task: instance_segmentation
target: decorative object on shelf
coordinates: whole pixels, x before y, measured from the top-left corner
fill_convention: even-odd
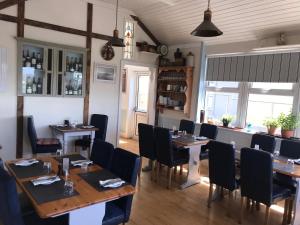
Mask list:
[[[185,64],[185,60],[182,56],[182,51],[181,53],[179,48],[177,48],[176,52],[174,54],[175,62],[173,63],[175,67],[176,66],[184,66]]]
[[[294,136],[294,133],[295,129],[299,127],[299,116],[295,115],[291,112],[288,114],[281,113],[278,118],[278,122],[281,128],[281,134],[283,138],[290,138]]]
[[[159,58],[159,66],[170,66],[171,64],[169,59],[167,58],[165,58],[161,56]]]
[[[204,19],[202,23],[193,31],[192,30],[191,35],[195,36],[204,37],[213,37],[218,36],[223,34],[223,32],[216,27],[212,22],[211,20],[212,16],[212,13],[210,9],[210,0],[208,0],[208,7],[206,11],[204,13]]]
[[[115,28],[113,32],[113,36],[111,40],[109,41],[112,46],[117,47],[125,47],[125,44],[124,44],[122,39],[119,38],[119,32],[117,28],[118,24],[118,8],[119,0],[117,0],[116,9],[116,21]]]
[[[223,115],[222,120],[223,125],[224,127],[228,127],[231,122],[233,121],[234,117],[230,115]]]
[[[267,127],[267,133],[270,135],[274,135],[276,131],[277,127],[278,129],[279,123],[278,125],[278,120],[273,118],[268,118],[270,119],[266,119],[263,124],[264,125]]]
[[[101,54],[102,58],[106,60],[107,61],[109,61],[114,58],[115,55],[114,50],[112,47],[113,46],[109,43],[111,42],[107,42],[102,48],[101,50]]]
[[[186,66],[188,66],[193,67],[194,65],[194,56],[192,52],[189,52],[187,56],[186,57]]]
[[[114,83],[116,78],[117,67],[113,65],[107,65],[96,63],[94,65],[94,81],[99,82],[101,82]]]
[[[167,45],[163,44],[159,45],[157,48],[157,52],[162,56],[166,56],[167,55],[169,50]]]

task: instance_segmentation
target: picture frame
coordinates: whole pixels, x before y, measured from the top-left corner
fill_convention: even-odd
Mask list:
[[[115,83],[116,79],[117,67],[116,65],[111,65],[96,63],[95,61],[94,66],[94,82],[114,83]]]

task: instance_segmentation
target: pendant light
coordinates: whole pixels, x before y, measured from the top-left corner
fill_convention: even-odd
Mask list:
[[[193,31],[192,30],[191,35],[202,37],[211,37],[218,36],[223,34],[223,32],[216,27],[211,21],[212,15],[212,13],[210,9],[210,0],[208,0],[208,8],[204,13],[204,19],[202,23]]]
[[[119,38],[119,32],[117,28],[118,22],[118,6],[119,0],[117,0],[116,11],[116,23],[115,28],[113,32],[113,36],[110,42],[112,46],[119,47],[125,47],[125,46],[122,39]]]

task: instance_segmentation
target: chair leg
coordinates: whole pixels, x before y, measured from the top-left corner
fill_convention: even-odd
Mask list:
[[[295,198],[291,197],[289,203],[288,211],[287,216],[287,224],[291,224],[292,220],[293,209],[294,205],[294,199]]]
[[[210,183],[209,192],[209,197],[207,203],[207,207],[210,208],[211,206],[213,191],[213,185],[214,184]]]
[[[270,207],[268,206],[266,206],[265,218],[264,225],[268,225],[269,221]]]
[[[180,175],[184,174],[183,173],[183,165],[180,165]]]
[[[143,163],[143,158],[141,155],[140,160],[140,165],[139,169],[138,176],[140,179],[142,168],[142,163],[143,165],[142,161]]]
[[[231,216],[230,212],[231,208],[231,203],[233,199],[233,193],[234,192],[230,191],[229,192],[228,198],[229,196],[227,207],[227,216],[230,217]]]
[[[250,200],[247,196],[247,200],[246,200],[247,202],[246,205],[247,203],[246,208],[248,211],[250,208]]]
[[[151,173],[151,180],[155,180],[155,169],[157,165],[157,161],[155,164],[152,162]]]
[[[175,168],[171,167],[173,168],[168,168],[168,184],[167,188],[170,189],[171,187],[171,182],[173,170]]]
[[[286,225],[287,223],[287,213],[288,215],[289,207],[290,199],[286,199],[285,202],[284,208],[284,212],[282,221],[282,225]]]
[[[241,196],[240,205],[240,213],[239,222],[238,220],[239,224],[242,224],[243,218],[243,208],[244,198],[245,197]]]
[[[157,160],[156,165],[156,181],[158,184],[159,180],[159,172],[160,168],[160,164]]]

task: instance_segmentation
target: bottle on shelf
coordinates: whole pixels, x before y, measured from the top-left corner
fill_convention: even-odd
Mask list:
[[[26,93],[28,94],[32,94],[32,85],[29,77],[27,77],[26,82]]]
[[[36,68],[37,60],[35,56],[35,52],[32,53],[31,63],[31,67]]]
[[[70,72],[74,72],[75,71],[75,67],[74,69],[75,66],[74,63],[74,59],[75,58],[71,57],[70,68]]]
[[[83,67],[82,58],[80,58],[79,61],[79,67],[78,65],[79,69],[78,71],[81,72],[83,71]]]
[[[35,77],[33,78],[32,87],[32,94],[37,94],[37,85]]]
[[[69,86],[68,95],[73,95],[73,87],[71,81],[71,79],[69,82]]]
[[[75,59],[75,71],[79,71],[79,62],[77,56]]]
[[[66,59],[66,71],[69,72],[70,70],[70,65],[69,56],[67,56]]]
[[[80,95],[81,97],[82,93],[82,85],[80,84],[78,88],[78,95]]]
[[[42,70],[42,60],[41,55],[38,51],[37,56],[36,69]]]
[[[25,63],[25,67],[31,67],[31,61],[29,53],[29,50],[27,50],[27,53]]]
[[[42,83],[41,78],[38,78],[37,87],[37,94],[42,94]]]
[[[23,50],[22,62],[22,66],[25,67],[26,57],[25,55],[25,51]]]

